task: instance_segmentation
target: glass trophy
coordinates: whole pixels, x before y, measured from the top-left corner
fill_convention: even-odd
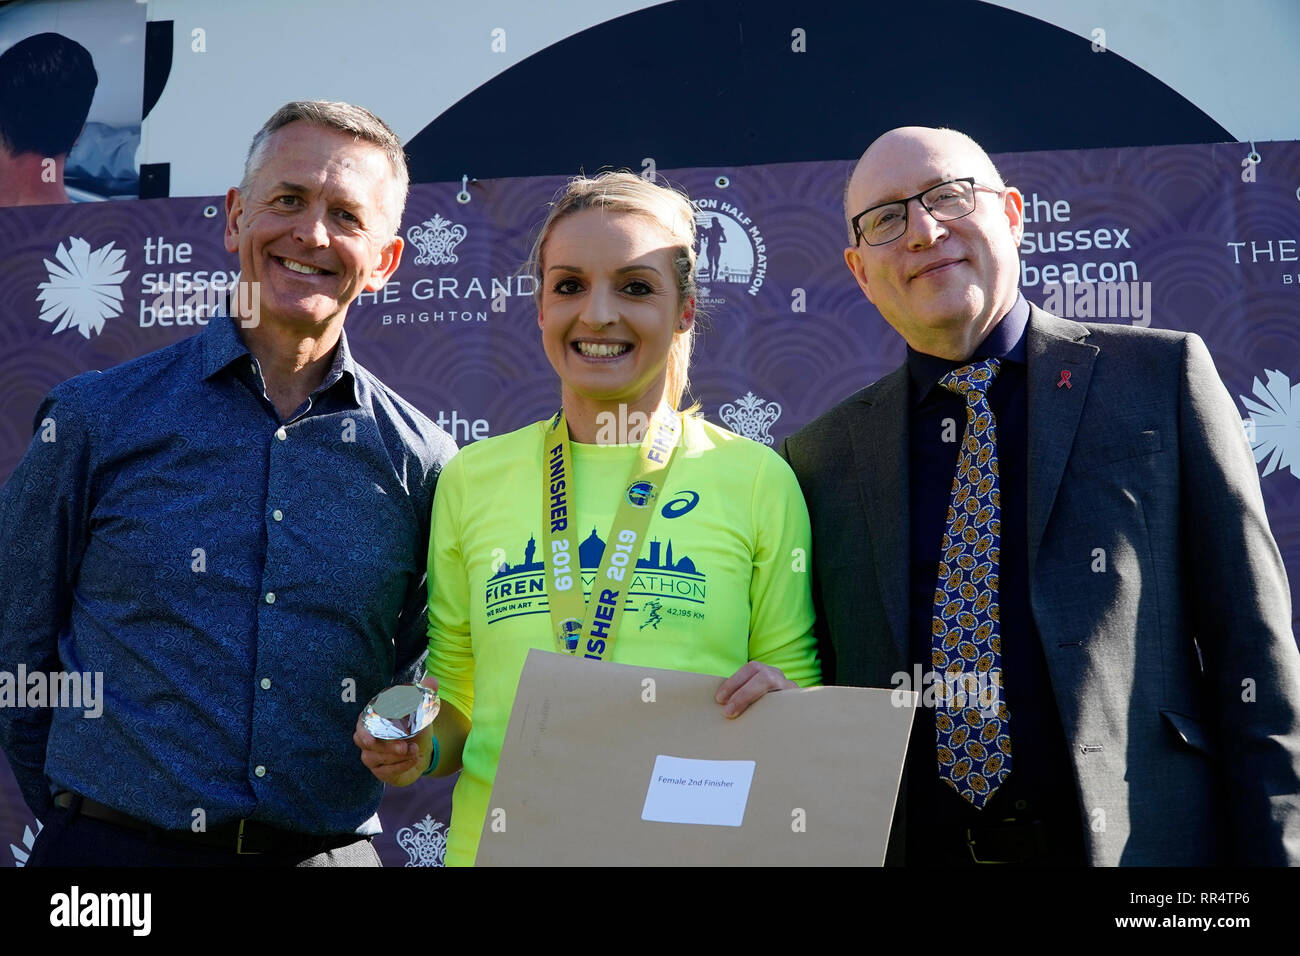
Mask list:
[[[413,738],[432,723],[439,711],[440,700],[435,691],[420,684],[396,684],[385,689],[368,702],[363,713],[363,723],[369,733],[379,739],[401,740]]]

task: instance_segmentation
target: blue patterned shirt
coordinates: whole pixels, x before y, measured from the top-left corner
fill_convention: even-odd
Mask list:
[[[425,576],[431,503],[437,474],[456,449],[450,437],[354,361],[342,336],[324,381],[286,422],[266,396],[260,369],[229,318],[220,315],[199,335],[109,370],[82,374],[54,388],[36,414],[36,437],[0,495],[0,671],[81,673],[85,689],[101,674],[99,714],[84,706],[0,707],[0,740],[23,793],[37,816],[47,813],[52,791],[72,790],[161,827],[187,830],[201,816],[208,826],[243,818],[310,833],[377,832],[381,785],[362,764],[351,737],[363,704],[417,659],[425,645]]]

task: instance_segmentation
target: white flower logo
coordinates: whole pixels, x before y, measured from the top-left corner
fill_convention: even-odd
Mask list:
[[[1253,393],[1261,402],[1240,395],[1241,400],[1251,414],[1245,425],[1257,462],[1269,459],[1261,475],[1266,476],[1280,468],[1289,468],[1294,478],[1300,479],[1300,384],[1292,386],[1287,376],[1280,371],[1268,370],[1267,375],[1267,386],[1255,377],[1253,384]]]
[[[36,828],[34,832],[30,826],[24,827],[21,847],[11,843],[9,847],[15,860],[14,867],[24,867],[27,863],[37,835],[43,827],[40,821],[36,821]]]
[[[37,298],[43,308],[40,317],[43,321],[58,323],[51,334],[56,334],[70,327],[75,328],[88,340],[92,330],[97,334],[102,332],[106,318],[122,314],[122,299],[121,284],[130,272],[121,269],[125,260],[125,251],[115,249],[112,242],[92,252],[89,243],[79,237],[69,237],[67,250],[61,242],[55,254],[58,264],[46,259],[44,263],[48,270],[48,281],[38,284],[40,292]]]

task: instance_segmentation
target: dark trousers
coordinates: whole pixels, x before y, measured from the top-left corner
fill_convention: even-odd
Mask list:
[[[174,842],[157,830],[141,831],[91,818],[79,813],[75,804],[72,808],[55,808],[37,837],[26,865],[41,867],[77,866],[81,867],[182,866],[288,867],[381,866],[381,862],[369,839],[359,838],[356,842],[315,855],[289,854],[261,854],[239,855],[230,849]]]

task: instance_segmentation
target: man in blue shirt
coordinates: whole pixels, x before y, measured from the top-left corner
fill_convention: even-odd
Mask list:
[[[0,496],[0,668],[32,675],[78,675],[103,691],[95,707],[0,707],[0,740],[26,799],[44,825],[29,864],[378,865],[367,837],[378,831],[379,784],[357,759],[350,739],[360,706],[418,658],[424,644],[425,576],[431,501],[438,471],[456,449],[452,439],[353,360],[342,328],[348,308],[361,292],[379,290],[399,265],[403,242],[397,233],[409,183],[400,140],[370,112],[343,103],[297,102],[282,107],[254,138],[241,185],[227,192],[226,248],[239,256],[242,287],[202,334],[110,370],[79,375],[54,389],[36,414],[36,438]]]

